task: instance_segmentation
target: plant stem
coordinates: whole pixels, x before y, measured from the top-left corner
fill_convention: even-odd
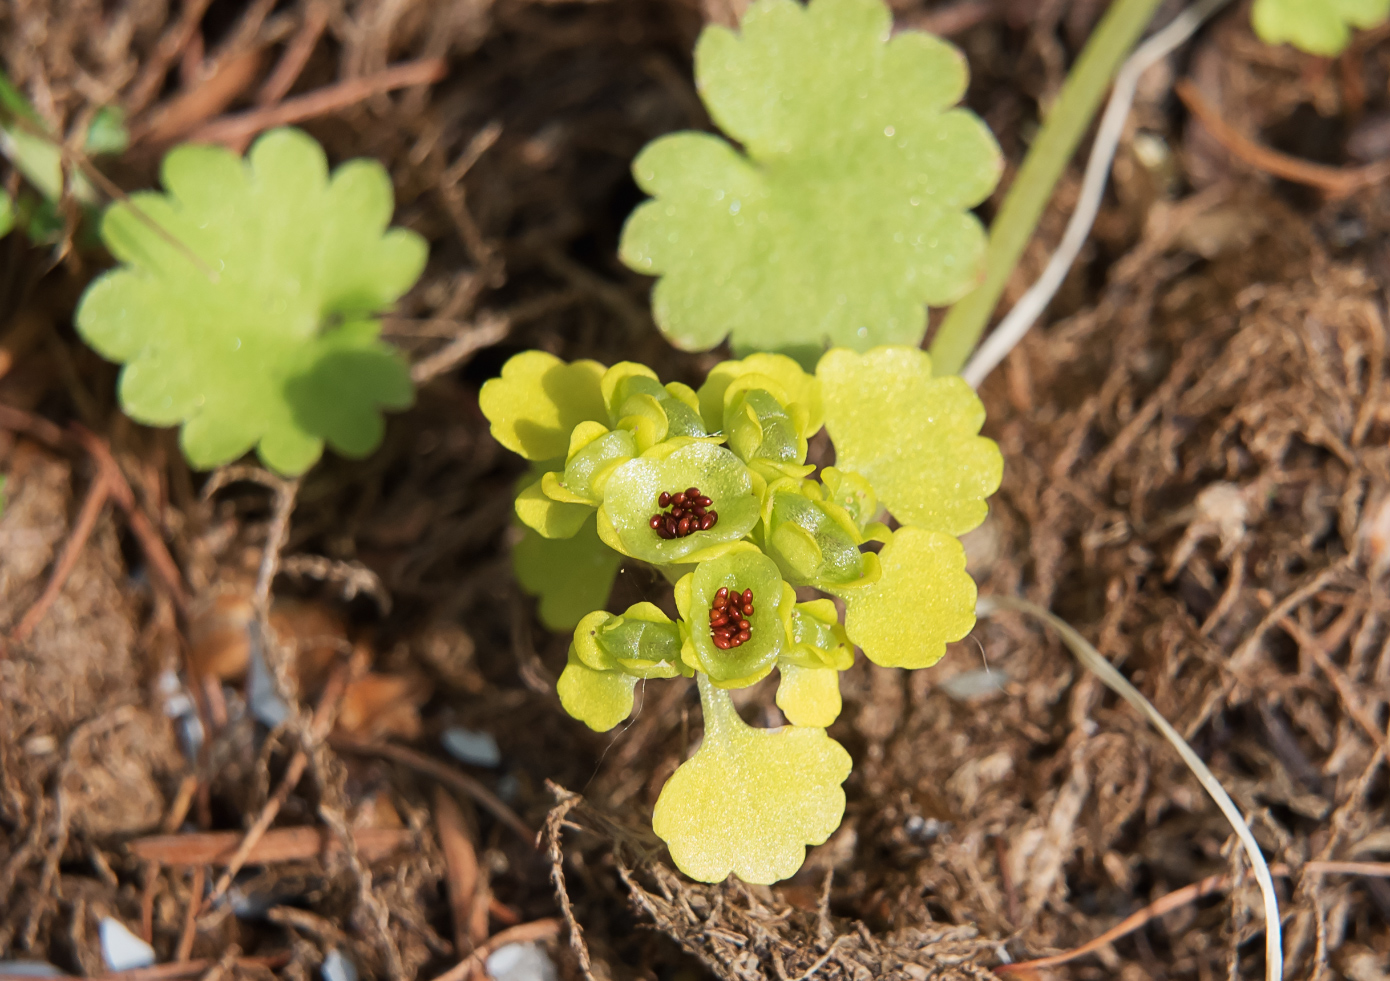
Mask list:
[[[979,340],[1017,262],[1028,243],[1057,182],[1093,118],[1115,72],[1150,21],[1161,0],[1114,0],[1074,65],[1054,105],[1027,154],[991,226],[983,283],[952,307],[930,347],[935,374],[957,374]]]

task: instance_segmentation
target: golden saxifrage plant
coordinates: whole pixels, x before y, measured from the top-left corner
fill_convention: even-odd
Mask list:
[[[928,355],[916,348],[884,346],[860,353],[838,347],[823,355],[813,375],[784,355],[758,354],[716,365],[699,390],[661,381],[644,365],[562,361],[539,350],[516,355],[481,391],[480,403],[499,442],[537,464],[516,502],[516,513],[534,534],[551,541],[593,534],[592,546],[576,541],[573,557],[600,550],[656,566],[674,585],[675,620],[651,603],[638,603],[619,614],[597,609],[580,619],[558,689],[566,711],[598,731],[610,730],[631,714],[637,685],[652,678],[695,677],[706,719],[702,747],[667,783],[655,808],[654,825],[681,869],[698,880],[719,881],[732,872],[748,882],[769,883],[798,870],[807,845],[823,842],[841,821],[850,757],[824,730],[840,713],[839,673],[852,665],[855,645],[877,665],[928,668],[973,627],[976,592],[958,536],[981,523],[1003,467],[997,446],[979,434],[985,410],[973,391],[959,377],[933,377]],[[774,731],[750,727],[738,716],[727,692],[759,681],[778,670],[777,703],[791,724]],[[837,464],[819,470],[806,462],[808,440],[824,426],[835,447]],[[527,570],[535,589],[547,574],[563,591],[577,569],[554,561]],[[799,601],[798,590],[821,597]]]

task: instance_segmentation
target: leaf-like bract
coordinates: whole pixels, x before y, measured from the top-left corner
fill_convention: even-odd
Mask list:
[[[528,527],[512,553],[514,571],[520,585],[528,592],[539,597],[539,616],[548,628],[559,631],[571,630],[587,614],[602,607],[607,600],[623,557],[599,540],[592,513],[573,537],[548,539]]]
[[[705,734],[699,751],[676,771],[662,790],[653,815],[653,829],[666,842],[677,866],[693,879],[719,883],[732,872],[747,883],[766,884],[790,877],[803,863],[806,845],[822,844],[838,826],[844,811],[845,796],[841,785],[852,768],[849,754],[820,728],[785,727],[775,730],[752,728],[742,721],[728,696],[701,674],[698,679],[704,712]]]
[[[1384,22],[1390,15],[1390,0],[1256,0],[1252,12],[1252,24],[1260,38],[1270,44],[1288,43],[1308,53],[1328,57],[1339,55],[1351,40],[1351,28],[1370,28]]]
[[[646,148],[632,165],[638,184],[654,198],[635,210],[624,230],[620,255],[632,269],[661,277],[653,292],[654,318],[673,344],[691,350],[711,349],[730,333],[735,350],[782,351],[809,365],[828,343],[863,350],[882,343],[919,343],[925,331],[925,306],[951,303],[975,284],[983,257],[984,231],[968,210],[988,196],[1000,176],[1000,153],[988,129],[973,113],[954,107],[967,87],[966,63],[957,49],[930,35],[905,30],[890,38],[891,13],[880,0],[758,0],[744,16],[739,34],[718,26],[705,29],[696,49],[696,76],[701,95],[718,126],[747,150],[747,156],[713,134],[683,132],[661,138]]]
[[[944,655],[947,643],[962,639],[975,624],[976,585],[965,568],[965,552],[958,539],[948,534],[907,526],[895,532],[880,554],[882,574],[876,583],[843,592],[846,605],[845,628],[851,640],[863,650],[867,658],[882,666],[915,669],[930,667]]]
[[[986,498],[1000,487],[1003,459],[995,442],[978,435],[985,416],[983,405],[970,387],[957,376],[933,377],[929,355],[916,348],[880,348],[861,355],[840,348],[826,354],[817,368],[825,406],[827,428],[836,449],[836,465],[866,477],[882,502],[900,522],[958,535],[978,526],[987,514]]]
[[[125,363],[118,388],[123,407],[137,422],[161,426],[182,425],[181,444],[190,463],[201,470],[229,462],[255,446],[264,464],[284,474],[300,474],[318,460],[325,442],[347,457],[364,457],[379,444],[384,426],[380,409],[404,409],[414,401],[408,366],[396,350],[380,340],[377,315],[413,285],[423,268],[428,246],[408,229],[387,229],[393,209],[392,185],[384,168],[374,161],[353,160],[330,172],[318,143],[297,130],[281,129],[260,137],[245,160],[222,148],[184,144],[166,155],[161,171],[165,193],[140,193],[106,212],[101,237],[122,265],[93,282],[76,313],[79,332],[103,357]]]

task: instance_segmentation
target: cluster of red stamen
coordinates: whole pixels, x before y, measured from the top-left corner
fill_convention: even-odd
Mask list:
[[[664,509],[669,507],[668,511],[652,515],[649,521],[649,527],[665,540],[685,537],[697,531],[709,530],[718,523],[718,512],[709,508],[712,502],[710,498],[702,495],[696,486],[685,490],[674,493],[662,492],[658,499],[658,506]]]
[[[731,593],[727,587],[722,587],[716,593],[710,612],[710,623],[713,642],[721,651],[738,647],[750,639],[751,629],[749,618],[754,614],[753,592],[746,588],[741,595],[737,592]]]

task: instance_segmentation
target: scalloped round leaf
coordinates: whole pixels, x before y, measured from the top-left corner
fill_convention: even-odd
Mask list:
[[[186,145],[169,152],[162,166],[164,192],[133,195],[133,204],[168,234],[163,236],[125,204],[112,205],[101,224],[101,237],[122,265],[97,278],[84,295],[75,317],[79,333],[104,357],[126,363],[119,388],[123,408],[133,419],[153,425],[183,424],[181,443],[193,466],[207,468],[228,462],[256,445],[264,463],[284,474],[298,474],[313,464],[325,443],[347,456],[360,457],[374,450],[382,436],[381,410],[408,407],[414,395],[401,355],[378,338],[379,324],[370,318],[396,301],[418,278],[428,253],[423,238],[405,229],[387,230],[392,208],[392,187],[383,166],[371,160],[349,161],[330,176],[323,151],[314,140],[298,130],[280,129],[261,136],[245,159],[218,147]]]
[[[572,656],[555,686],[565,711],[597,732],[606,732],[627,718],[633,710],[635,685],[638,679],[618,671],[596,671]]]
[[[965,551],[959,541],[949,534],[907,526],[896,531],[879,555],[883,575],[877,582],[842,593],[846,606],[845,627],[849,637],[875,664],[912,669],[930,667],[943,657],[948,643],[964,638],[974,626],[977,588],[966,569]]]
[[[966,88],[966,61],[952,45],[928,35],[905,30],[890,38],[891,15],[881,0],[759,0],[746,12],[738,35],[720,26],[705,29],[696,50],[696,76],[701,95],[720,128],[747,148],[748,157],[709,134],[679,133],[654,141],[633,164],[635,179],[654,198],[634,211],[623,232],[620,255],[633,270],[661,277],[652,294],[655,320],[674,345],[687,349],[709,349],[729,334],[735,350],[782,351],[809,365],[827,344],[863,349],[886,342],[919,343],[925,331],[925,306],[949,304],[972,288],[981,274],[985,230],[968,210],[989,196],[1001,172],[1001,153],[988,129],[973,113],[953,107]]]
[[[571,432],[583,422],[608,422],[608,415],[599,383],[606,369],[599,362],[584,360],[568,363],[544,351],[530,350],[513,356],[504,365],[500,377],[485,382],[479,393],[479,407],[491,424],[491,433],[498,442],[529,460],[538,461],[565,457],[568,453]]]
[[[842,706],[838,671],[833,668],[809,668],[787,663],[779,664],[781,677],[776,695],[776,703],[793,725],[804,727],[828,727],[839,717]]]
[[[978,434],[986,416],[983,405],[972,389],[959,377],[933,377],[929,355],[917,348],[881,347],[862,355],[842,348],[827,352],[817,368],[826,408],[826,425],[836,451],[836,466],[863,475],[898,522],[959,535],[979,525],[988,514],[985,499],[999,488],[1004,460],[995,442]]]
[[[718,690],[702,675],[698,677],[704,713],[705,735],[697,754],[678,769],[663,788],[653,813],[653,829],[666,842],[676,866],[693,879],[716,884],[732,873],[747,883],[768,884],[791,877],[803,864],[806,846],[821,844],[835,831],[844,815],[845,795],[841,785],[851,770],[851,756],[820,728],[784,727],[778,730],[754,729],[742,721],[725,691]]]
[[[1390,0],[1255,0],[1252,12],[1252,25],[1261,39],[1270,44],[1288,43],[1310,54],[1332,57],[1341,53],[1351,40],[1351,28],[1367,29],[1383,23],[1390,15]]]
[[[565,631],[574,629],[585,615],[605,605],[623,557],[599,540],[592,517],[570,538],[548,539],[528,527],[512,552],[513,570],[522,589],[539,598],[539,614],[542,622],[551,630]]]

